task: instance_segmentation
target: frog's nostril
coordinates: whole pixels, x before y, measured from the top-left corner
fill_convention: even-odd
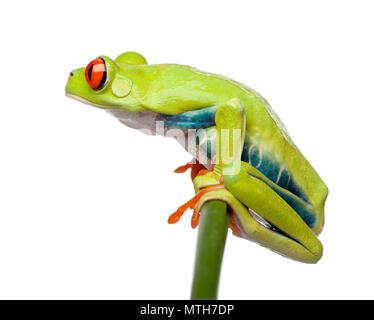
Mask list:
[[[72,72],[70,72],[70,77],[74,76],[74,73]]]

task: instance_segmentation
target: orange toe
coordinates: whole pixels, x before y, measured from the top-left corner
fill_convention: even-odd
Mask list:
[[[191,169],[191,180],[193,181],[196,176],[199,175],[200,171],[206,169],[205,166],[198,162],[198,160],[194,159],[194,160],[186,164],[179,167],[174,170],[175,173],[183,173],[187,171],[189,169]]]
[[[191,163],[187,163],[187,164],[180,166],[173,171],[176,173],[183,173],[187,171],[188,169],[192,167],[192,164]]]
[[[173,224],[178,222],[179,221],[181,217],[184,213],[190,206],[191,202],[194,199],[192,199],[190,200],[178,208],[176,212],[169,216],[168,221],[169,224]]]
[[[197,227],[199,223],[199,219],[200,215],[198,211],[196,210],[194,210],[191,220],[191,226],[193,229]]]
[[[194,197],[178,208],[176,212],[169,216],[168,221],[169,224],[173,224],[179,221],[182,216],[188,208],[193,209],[202,196],[211,191],[213,191],[220,190],[226,188],[222,185],[213,185],[204,188],[199,191]],[[192,217],[191,224],[191,225],[194,229],[198,224],[199,218],[199,212],[195,211]]]

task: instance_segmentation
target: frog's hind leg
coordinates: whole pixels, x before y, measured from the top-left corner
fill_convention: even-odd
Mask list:
[[[223,176],[223,183],[230,193],[250,210],[246,215],[240,214],[235,214],[235,222],[249,238],[254,240],[284,255],[297,260],[310,263],[315,263],[321,258],[323,249],[320,242],[313,232],[293,208],[275,191],[270,186],[266,178],[254,168],[245,163],[241,162],[239,174]],[[261,223],[257,217],[257,215],[261,217],[265,223]],[[253,221],[255,219],[257,225],[254,230]]]

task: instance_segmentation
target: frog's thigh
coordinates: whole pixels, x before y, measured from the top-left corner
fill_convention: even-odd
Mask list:
[[[314,263],[318,261],[319,256],[310,252],[307,248],[291,239],[265,227],[256,221],[249,213],[248,209],[227,190],[222,190],[218,191],[212,191],[203,196],[198,202],[194,208],[198,210],[208,201],[219,199],[226,202],[231,209],[235,224],[239,227],[241,232],[240,236],[247,239],[258,243],[263,246],[268,248],[280,254],[299,261],[307,263]]]
[[[250,222],[248,216],[240,215],[236,215],[242,227],[245,229],[248,223],[250,226],[246,232],[250,238],[280,253],[297,260],[310,263],[315,263],[321,258],[323,249],[320,242],[312,231],[294,210],[274,191],[265,183],[256,177],[249,174],[243,168],[238,175],[224,175],[223,180],[225,185],[235,198],[266,220],[279,231],[267,229],[256,222],[256,228],[252,227],[254,221]]]

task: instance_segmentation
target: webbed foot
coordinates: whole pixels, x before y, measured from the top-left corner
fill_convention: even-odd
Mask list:
[[[193,208],[195,207],[195,206],[202,197],[206,194],[212,191],[215,191],[225,189],[225,187],[222,182],[221,184],[217,185],[213,185],[202,188],[201,190],[197,192],[195,196],[191,199],[178,208],[176,212],[175,212],[169,217],[168,222],[169,224],[173,224],[179,221],[181,217],[185,212],[189,208],[194,210],[191,220],[191,226],[192,228],[196,228],[198,226],[200,213],[200,209],[197,210]]]

